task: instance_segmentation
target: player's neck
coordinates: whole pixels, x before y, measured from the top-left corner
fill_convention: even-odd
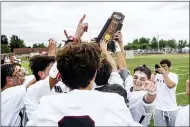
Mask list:
[[[92,90],[92,88],[89,84],[86,88],[79,88],[79,90]]]
[[[93,83],[95,82],[91,81],[89,85],[85,88],[79,88],[79,90],[92,90],[93,86]]]

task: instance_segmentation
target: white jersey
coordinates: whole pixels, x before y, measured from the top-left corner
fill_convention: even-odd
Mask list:
[[[8,88],[1,92],[1,126],[21,126],[21,123],[24,127],[23,123],[25,122],[24,113],[24,98],[26,91],[26,87],[23,85],[19,85],[21,86],[17,86],[9,88]]]
[[[145,126],[148,126],[150,122],[151,118],[153,112],[155,107],[155,103],[150,103],[148,104],[144,102],[143,98],[147,92],[145,91],[133,91],[130,96],[129,99],[129,109],[131,113],[134,120],[135,121]]]
[[[127,92],[127,97],[129,101],[129,98],[132,91],[133,93],[133,78],[130,74],[126,79],[125,82],[124,87],[125,85],[125,89]]]
[[[33,75],[28,75],[30,76],[25,76],[25,81],[24,79],[23,85],[26,85],[24,86],[28,85],[29,82],[35,78],[35,76]]]
[[[62,93],[66,93],[70,91],[69,87],[68,87],[61,81],[60,81],[53,87],[52,92]]]
[[[123,80],[120,76],[118,72],[112,72],[109,79],[108,80],[108,84],[117,84],[123,86],[121,87],[125,87],[123,85]]]
[[[184,127],[185,126],[189,126],[189,105],[186,106],[181,108],[178,112],[176,119],[175,126],[179,126]]]
[[[176,96],[176,87],[178,83],[178,77],[175,73],[171,73],[171,71],[168,75],[168,76],[176,85],[175,87],[171,88],[170,88],[166,85],[162,74],[157,74],[155,77],[154,81],[157,87],[157,91],[156,104],[156,109],[164,111],[174,111],[179,109],[178,105],[177,107]]]
[[[95,126],[137,126],[141,125],[133,121],[133,119],[129,111],[129,110],[125,104],[123,97],[113,93],[106,93],[93,90],[73,90],[65,94],[60,94],[48,96],[43,96],[45,97],[41,98],[40,103],[38,108],[32,116],[31,118],[32,118],[27,124],[27,126],[58,126],[58,121],[59,123],[63,123],[67,124],[65,119],[69,117],[69,121],[73,121],[74,119],[78,119],[79,117],[86,120],[91,124],[95,123]]]
[[[42,80],[38,81],[34,84],[30,86],[27,90],[26,96],[25,97],[24,102],[26,109],[26,111],[28,119],[30,119],[31,113],[35,110],[39,103],[40,98],[49,93],[50,92],[49,77],[48,77],[44,80]]]
[[[152,114],[155,108],[155,101],[152,103],[147,104],[147,103],[144,102],[143,98],[147,92],[145,91],[134,91],[133,88],[133,77],[130,75],[126,78],[125,83],[125,90],[127,91],[127,95],[129,102],[129,109],[131,113],[134,120],[135,121],[145,126],[148,126],[150,122]]]

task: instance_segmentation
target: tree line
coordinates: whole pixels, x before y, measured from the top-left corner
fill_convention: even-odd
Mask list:
[[[34,46],[30,47],[32,46],[26,46],[26,44],[25,44],[23,39],[22,39],[16,35],[12,35],[10,38],[10,42],[6,35],[1,35],[1,53],[12,53],[14,48],[44,48],[48,47],[43,43],[36,43],[32,45]]]
[[[159,49],[162,49],[166,47],[166,46],[170,46],[172,48],[176,48],[180,50],[186,46],[189,46],[189,42],[186,41],[188,40],[182,40],[176,41],[175,39],[167,40],[161,39],[159,40],[155,37],[151,38],[153,39],[142,37],[138,39],[135,39],[131,42],[124,46],[124,49],[127,50],[135,50],[139,49],[146,50],[153,49],[157,50],[158,48],[158,43],[159,45]],[[12,35],[10,38],[10,42],[8,39],[6,36],[7,35],[1,35],[1,53],[8,53],[13,52],[13,49],[16,48],[44,48],[48,47],[42,42],[43,43],[34,43],[32,47],[28,46],[26,46],[25,42],[24,44],[24,40],[20,38],[16,35]],[[60,43],[58,47],[61,47],[61,43]]]
[[[175,39],[167,40],[161,39],[159,40],[155,37],[151,38],[153,39],[142,37],[138,39],[134,39],[133,42],[128,43],[128,45],[125,45],[124,48],[126,50],[132,50],[130,49],[135,50],[139,49],[146,50],[152,49],[157,50],[159,45],[159,49],[162,49],[166,47],[167,46],[172,47],[170,48],[175,48],[176,50],[176,48],[180,50],[185,47],[190,45],[189,44],[187,41],[188,40],[180,40],[176,41]]]

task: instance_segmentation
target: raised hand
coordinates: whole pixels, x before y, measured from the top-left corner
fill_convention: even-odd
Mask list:
[[[161,74],[164,74],[166,72],[164,68],[163,67],[159,65],[161,67],[155,70],[157,71]]]
[[[77,29],[75,33],[75,39],[76,37],[79,41],[81,37],[82,37],[83,33],[88,31],[88,23],[83,23],[84,19],[85,19],[86,15],[82,15],[84,16],[81,18],[77,27]]]
[[[64,33],[68,41],[70,38],[71,37],[73,36],[68,36],[67,32],[68,31],[64,30]]]
[[[155,95],[156,93],[156,85],[151,81],[148,80],[144,82],[143,85],[145,91],[146,91],[151,95]]]
[[[48,56],[55,56],[55,53],[57,48],[56,44],[57,46],[57,42],[53,39],[50,39],[49,41],[48,50],[49,48]]]
[[[118,42],[119,44],[124,42],[123,41],[123,40],[121,31],[117,31],[114,35],[113,40],[119,41]]]
[[[100,43],[100,48],[101,50],[104,54],[107,53],[107,42],[104,40],[103,39]]]

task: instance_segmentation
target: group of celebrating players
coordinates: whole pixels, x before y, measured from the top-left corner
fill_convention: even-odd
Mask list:
[[[66,44],[62,48],[58,50],[54,39],[49,39],[49,50],[48,54],[43,54],[32,57],[29,61],[29,66],[32,71],[32,75],[27,76],[19,64],[14,63],[1,65],[1,126],[57,126],[68,127],[81,126],[85,127],[102,126],[149,126],[152,115],[153,117],[155,126],[189,126],[189,105],[181,108],[177,106],[176,99],[176,87],[178,83],[178,78],[177,74],[170,72],[171,63],[167,58],[160,61],[159,69],[154,70],[158,73],[152,73],[150,69],[145,65],[134,67],[134,74],[131,76],[125,57],[122,35],[120,31],[116,32],[113,38],[116,50],[115,52],[116,60],[115,60],[107,49],[107,41],[103,40],[98,43],[93,42],[89,43],[80,40],[84,32],[88,30],[88,23],[82,23],[86,16],[84,15],[80,20],[75,33],[74,36],[66,36],[68,40]],[[189,80],[187,80],[187,93],[189,96]]]

